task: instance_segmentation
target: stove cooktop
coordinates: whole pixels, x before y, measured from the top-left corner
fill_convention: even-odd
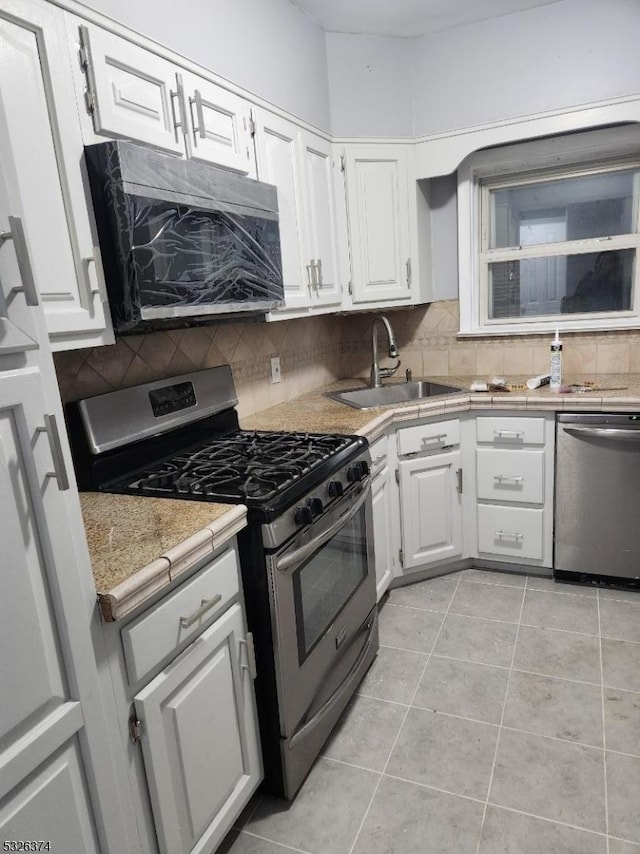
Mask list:
[[[297,482],[327,467],[323,464],[357,442],[353,437],[320,434],[250,431],[239,431],[230,435],[213,436],[198,445],[159,461],[120,480],[117,485],[120,490],[141,495],[227,501],[233,501],[253,505],[271,501],[294,486]]]

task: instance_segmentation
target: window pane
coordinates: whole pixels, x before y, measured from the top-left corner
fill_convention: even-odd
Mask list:
[[[637,230],[636,201],[634,197],[634,176],[638,174],[638,169],[623,170],[579,177],[545,181],[537,183],[491,191],[491,232],[489,242],[490,249],[549,243],[631,233]]]
[[[631,309],[632,302],[632,284],[634,275],[635,249],[518,260],[489,264],[489,315],[491,319],[550,315],[581,312],[605,312]]]

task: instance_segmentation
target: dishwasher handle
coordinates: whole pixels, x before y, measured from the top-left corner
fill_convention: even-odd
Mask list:
[[[640,442],[640,429],[629,429],[613,427],[565,426],[563,429],[567,432],[581,437],[582,436],[592,438],[603,438],[629,442]]]

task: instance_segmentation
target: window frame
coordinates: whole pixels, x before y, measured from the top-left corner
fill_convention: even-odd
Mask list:
[[[640,165],[640,126],[634,125],[549,138],[476,152],[463,162],[458,171],[458,237],[460,305],[460,335],[502,336],[547,333],[557,327],[566,331],[627,329],[640,328],[640,204],[636,193],[635,222],[638,229],[635,233],[503,249],[489,249],[490,191],[502,187],[519,186],[546,180],[604,173]],[[576,254],[600,252],[606,249],[634,249],[636,253],[633,287],[633,306],[623,311],[539,315],[513,318],[489,318],[489,262],[566,255],[568,246]]]

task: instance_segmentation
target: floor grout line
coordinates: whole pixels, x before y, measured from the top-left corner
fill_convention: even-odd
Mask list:
[[[295,852],[295,854],[311,854],[311,852],[291,846],[285,843],[278,842],[268,837],[262,836],[252,831],[247,831],[243,830],[241,832],[251,837],[265,841],[280,847],[287,851]]]
[[[476,850],[476,854],[479,854],[486,818],[493,781],[503,725],[507,704],[510,685],[519,637],[520,627],[526,594],[526,590],[528,579],[526,577],[524,587],[522,591],[522,596],[519,620],[516,632],[512,654],[510,667],[504,696],[503,705],[494,754],[485,801],[482,819]]]
[[[600,599],[599,591],[596,591],[596,598],[598,619],[599,635],[599,652],[600,664],[601,686],[601,703],[602,725],[603,749],[603,772],[604,794],[605,816],[605,826],[607,834],[606,847],[606,854],[610,854],[609,833],[609,812],[607,782],[606,734],[606,723],[605,700],[603,659],[601,626]]]
[[[448,610],[446,611],[432,645],[431,651],[427,657],[408,706],[389,753],[384,767],[359,826],[351,847],[348,854],[353,854],[359,838],[383,778],[388,767],[398,742],[423,678],[432,654],[444,625]],[[462,573],[458,578],[455,589],[452,593],[450,604],[461,582]]]

